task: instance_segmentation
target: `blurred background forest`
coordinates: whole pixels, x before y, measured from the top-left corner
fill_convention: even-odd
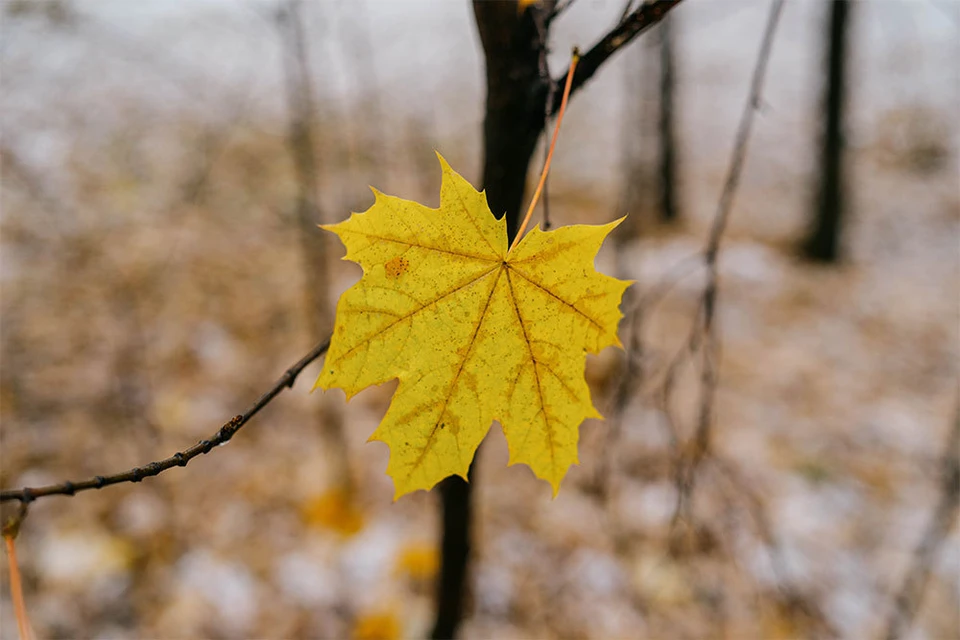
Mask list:
[[[839,262],[811,263],[798,250],[815,212],[829,2],[801,0],[785,4],[748,158],[719,261],[718,333],[722,347],[712,446],[720,463],[700,480],[690,534],[679,538],[670,522],[677,499],[671,433],[688,437],[696,424],[699,371],[693,362],[677,369],[670,400],[663,402],[663,374],[688,337],[704,288],[704,270],[684,267],[701,250],[716,206],[769,6],[754,0],[687,0],[656,27],[619,53],[570,104],[549,181],[551,223],[605,222],[629,212],[629,223],[597,260],[601,270],[636,280],[634,300],[684,271],[666,295],[642,314],[641,381],[618,410],[614,406],[625,354],[611,350],[589,359],[587,374],[598,409],[617,418],[583,424],[579,459],[557,497],[525,467],[509,467],[503,434],[495,426],[480,451],[466,638],[675,638],[874,637],[883,632],[896,594],[940,498],[940,467],[957,406],[960,342],[959,3],[944,0],[855,2],[849,25],[846,208]],[[367,187],[437,206],[440,173],[433,148],[476,185],[480,181],[484,85],[483,56],[470,3],[421,0],[301,3],[299,50],[285,5],[268,2],[3,1],[0,28],[0,303],[0,486],[15,489],[119,471],[182,450],[243,409],[329,330],[334,302],[360,273],[312,224],[337,221],[373,203]],[[393,385],[367,390],[346,406],[341,391],[309,394],[317,364],[224,448],[154,479],[34,504],[18,540],[28,611],[39,638],[423,637],[433,624],[438,529],[437,498],[423,491],[393,503],[384,444],[363,444],[386,410]],[[960,539],[954,526],[932,559],[925,594],[909,638],[960,637]],[[577,0],[554,24],[550,68],[565,69],[571,45],[587,46],[618,20],[622,1]],[[674,222],[663,222],[659,159],[665,40],[670,43],[676,182]],[[18,634],[4,569],[0,637]],[[302,215],[304,184],[319,193],[309,225]]]

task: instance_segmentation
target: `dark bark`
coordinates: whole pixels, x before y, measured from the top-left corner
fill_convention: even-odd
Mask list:
[[[643,3],[607,33],[582,56],[576,68],[571,88],[571,96],[584,86],[608,59],[636,37],[663,19],[681,0],[652,0]],[[558,102],[552,111],[554,114],[560,107]],[[567,70],[563,71],[562,77],[566,78]]]
[[[437,615],[431,638],[438,640],[446,640],[455,636],[463,616],[465,587],[471,550],[472,483],[476,480],[476,465],[472,464],[468,473],[469,483],[457,475],[442,481],[439,486],[442,508],[441,571],[437,587]]]
[[[487,89],[483,141],[484,155],[482,183],[491,210],[498,216],[506,215],[508,235],[511,241],[519,226],[527,173],[545,118],[546,99],[549,86],[540,73],[541,39],[531,9],[520,14],[514,2],[478,2],[473,3],[476,21],[485,53]],[[450,477],[440,484],[442,515],[441,567],[438,583],[436,623],[430,637],[437,639],[454,637],[462,618],[471,544],[472,485],[458,477]],[[469,479],[475,481],[475,465],[471,465]]]
[[[546,117],[546,103],[551,81],[543,76],[540,69],[540,53],[549,35],[549,23],[554,14],[555,1],[547,0],[519,11],[517,2],[496,2],[473,0],[474,13],[485,56],[487,90],[483,142],[484,152],[482,185],[492,212],[506,217],[508,236],[512,240],[519,226],[528,169]],[[431,638],[451,638],[456,635],[463,613],[471,545],[472,486],[459,477],[445,479],[439,486],[443,512],[440,575],[438,581],[437,616]],[[619,24],[584,55],[575,73],[571,93],[585,83],[612,54],[660,18],[681,0],[660,0],[653,4],[644,4]],[[559,100],[555,100],[552,112],[559,110]],[[473,480],[475,464],[467,476]]]
[[[828,52],[825,60],[828,79],[824,99],[825,126],[821,145],[819,182],[815,205],[815,214],[811,230],[803,245],[803,253],[811,260],[829,263],[838,261],[841,252],[840,243],[846,204],[844,177],[843,173],[845,145],[844,130],[849,20],[852,4],[851,0],[830,0],[831,4]]]
[[[674,107],[675,99],[675,73],[673,20],[666,18],[660,25],[660,90],[659,113],[660,174],[659,186],[660,196],[660,205],[659,212],[661,220],[665,222],[675,222],[679,217],[679,209],[677,184],[677,168],[678,164]]]
[[[545,118],[546,97],[549,85],[541,77],[539,66],[541,40],[531,10],[520,14],[515,3],[476,1],[473,7],[485,54],[487,87],[483,142],[484,156],[482,183],[491,210],[498,216],[506,215],[508,235],[511,241],[519,226],[527,173]],[[436,624],[430,636],[435,639],[454,638],[462,618],[471,546],[472,485],[457,476],[443,480],[439,487],[442,506],[441,568],[438,583]],[[475,464],[468,475],[472,483],[475,479]]]
[[[514,2],[474,1],[474,12],[485,55],[487,91],[484,124],[484,157],[482,183],[491,209],[496,216],[506,215],[508,234],[512,241],[518,227],[528,168],[543,126],[545,106],[549,85],[541,76],[539,67],[541,40],[531,9],[519,14]]]

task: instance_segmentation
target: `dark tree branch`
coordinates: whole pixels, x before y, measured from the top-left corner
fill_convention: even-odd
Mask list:
[[[571,89],[571,96],[588,81],[611,56],[637,36],[659,21],[682,0],[655,0],[652,2],[643,4],[623,19],[582,56],[576,68]],[[559,108],[557,104],[551,114],[555,114]],[[568,69],[559,78],[566,78]]]
[[[189,448],[164,459],[112,475],[95,477],[91,479],[77,482],[66,482],[42,487],[0,491],[0,502],[17,500],[25,504],[39,498],[55,495],[73,496],[77,492],[128,482],[138,483],[145,478],[157,475],[173,467],[183,467],[192,459],[202,454],[208,453],[215,447],[227,442],[254,416],[286,388],[291,388],[302,370],[324,353],[329,348],[329,338],[319,344],[284,373],[271,388],[267,391],[243,413],[226,422],[211,438],[203,440]]]

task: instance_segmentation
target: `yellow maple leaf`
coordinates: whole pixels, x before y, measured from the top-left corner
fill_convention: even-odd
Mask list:
[[[477,191],[438,155],[443,170],[439,210],[375,191],[375,204],[365,212],[325,228],[337,234],[347,249],[345,259],[362,265],[364,277],[340,297],[331,344],[316,387],[344,389],[348,399],[366,387],[398,378],[399,384],[386,415],[370,439],[385,442],[391,451],[387,472],[394,480],[396,496],[435,485],[439,480],[455,474],[465,478],[474,453],[494,420],[501,424],[509,446],[510,464],[524,463],[556,490],[571,464],[578,463],[577,446],[580,425],[586,417],[602,417],[593,406],[584,376],[586,352],[596,353],[608,346],[621,346],[616,334],[621,296],[630,283],[598,273],[592,264],[604,238],[620,221],[602,225],[575,225],[544,232],[536,227],[509,251],[505,220],[493,217],[483,193]]]

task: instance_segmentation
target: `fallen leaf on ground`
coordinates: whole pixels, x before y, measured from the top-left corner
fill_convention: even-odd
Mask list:
[[[355,622],[352,634],[353,640],[398,640],[401,636],[401,626],[398,616],[392,612],[377,612],[359,616]]]
[[[308,525],[336,532],[347,537],[351,536],[359,532],[364,527],[364,518],[362,512],[349,492],[341,488],[336,488],[306,500],[301,506],[301,514],[304,520]]]

